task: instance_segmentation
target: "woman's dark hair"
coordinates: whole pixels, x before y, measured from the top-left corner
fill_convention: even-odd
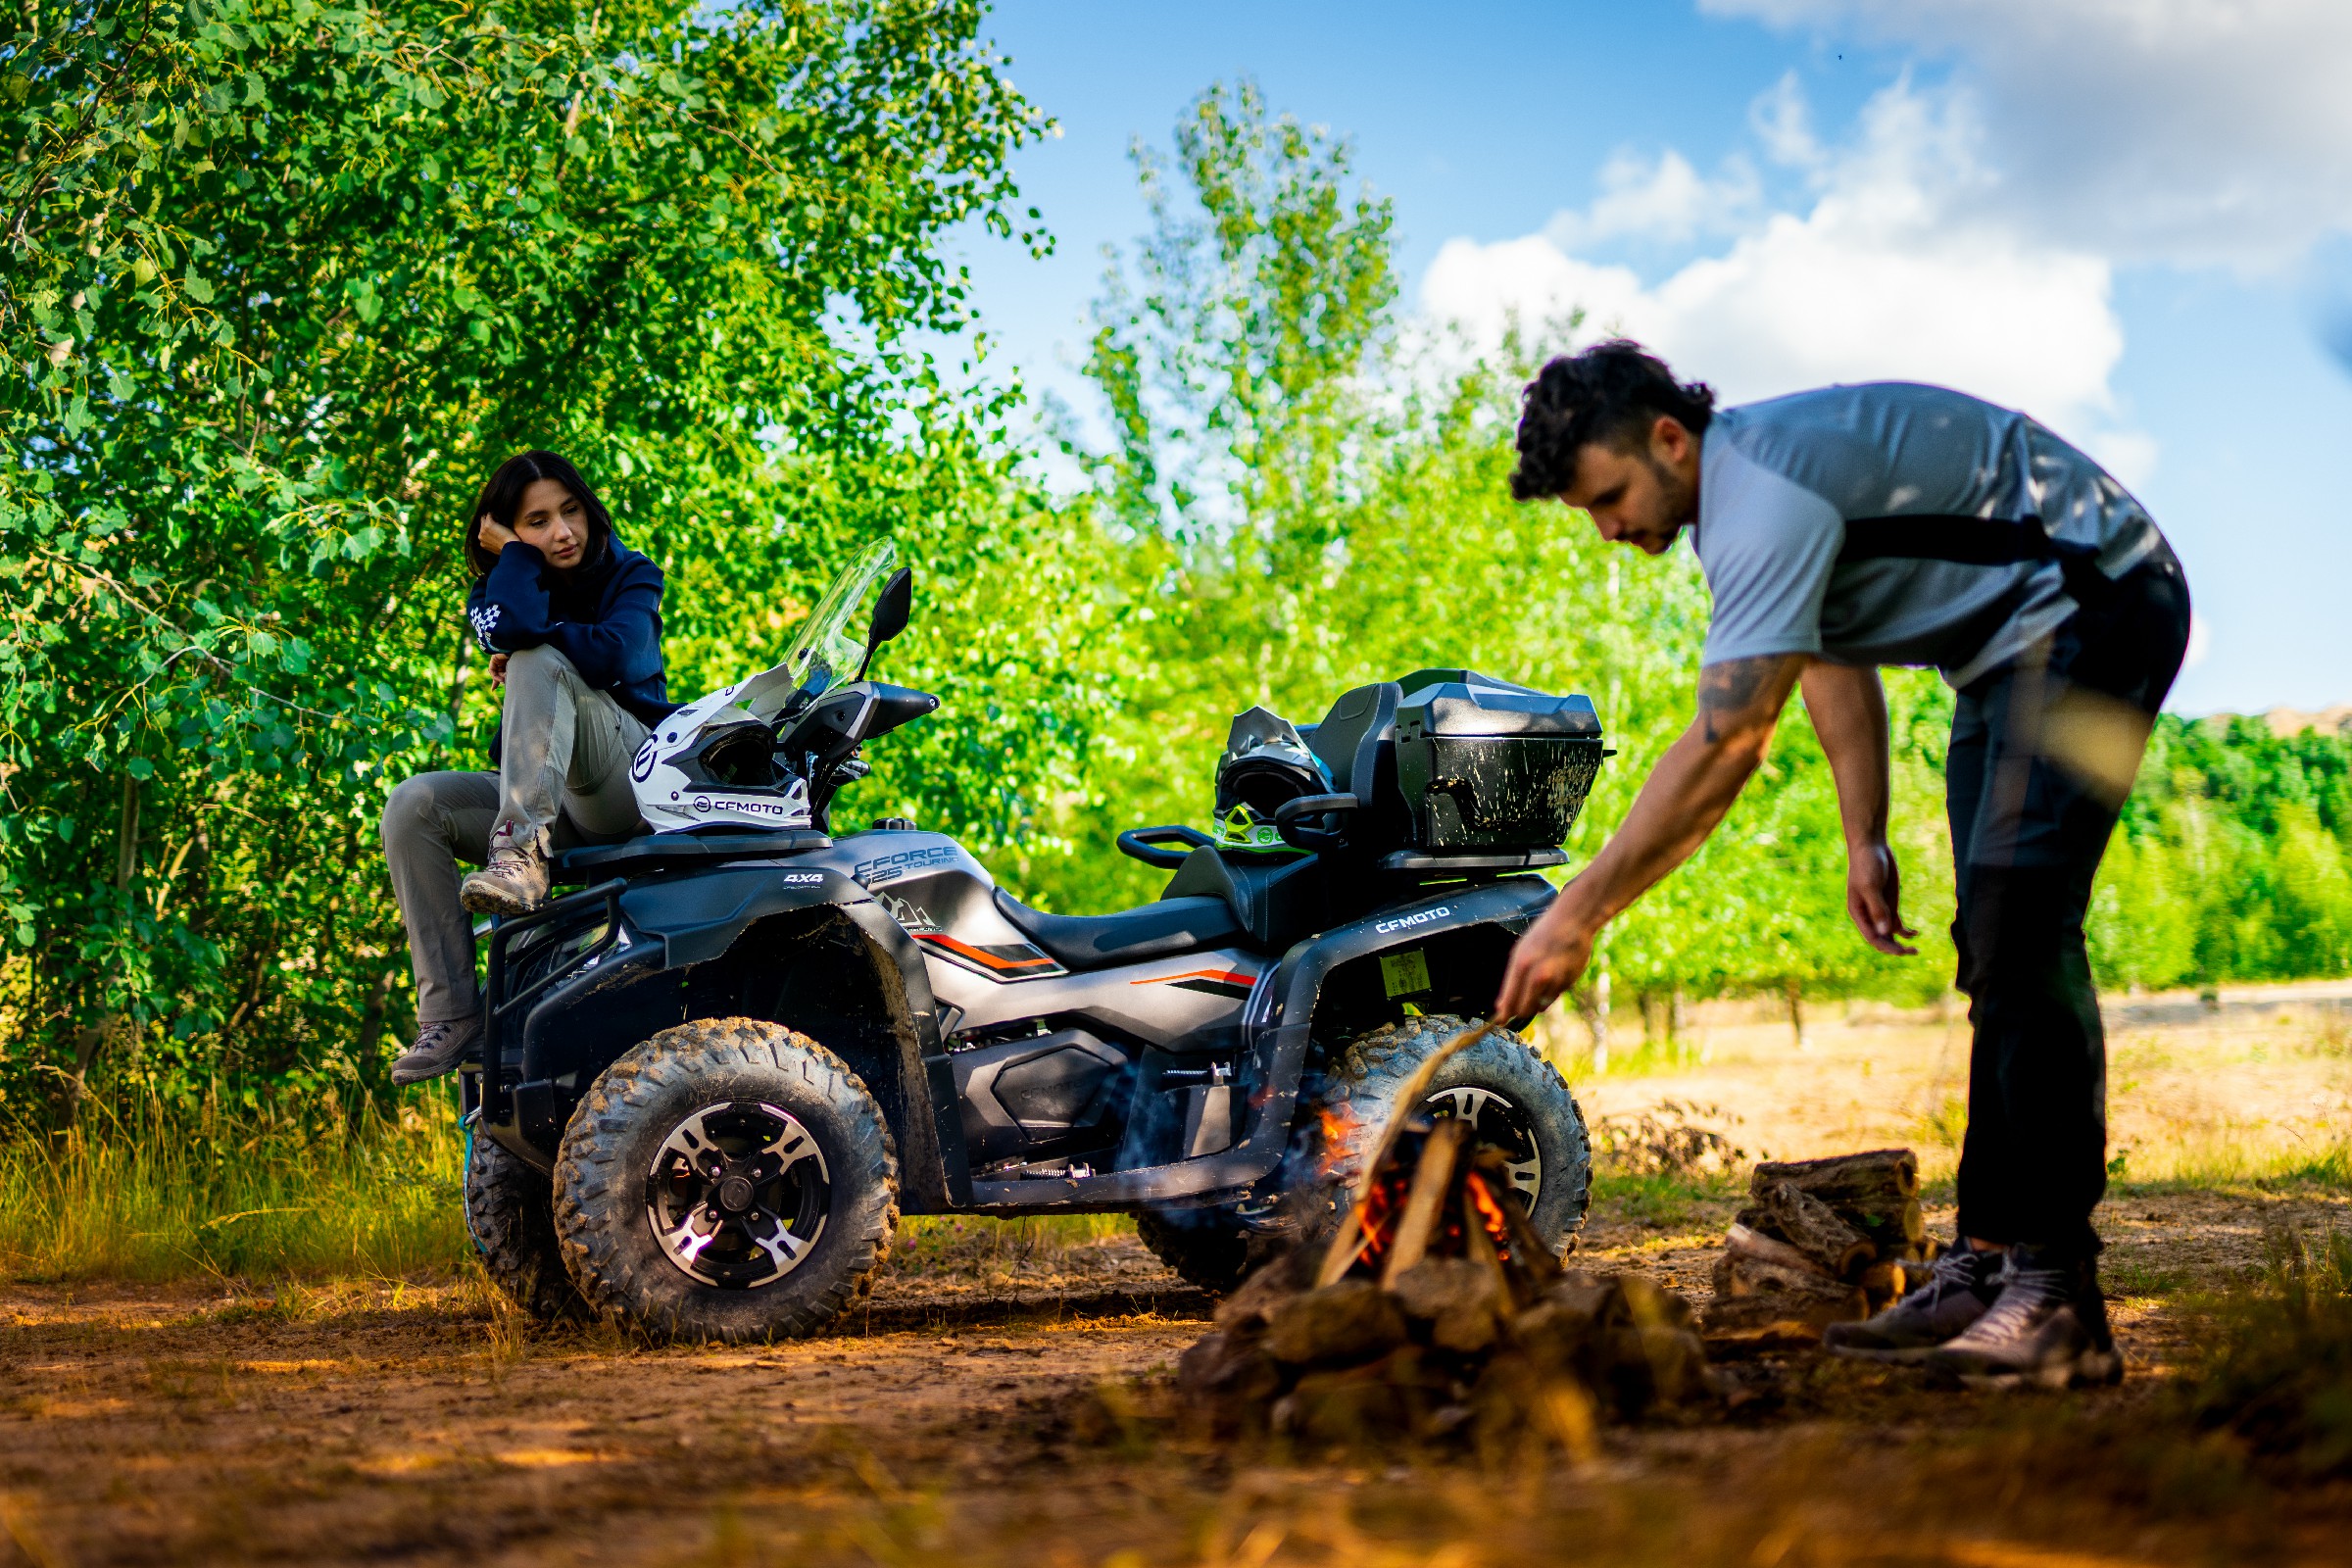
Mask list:
[[[1674,417],[1695,435],[1703,432],[1712,418],[1714,394],[1703,382],[1679,383],[1665,363],[1628,339],[1613,339],[1548,362],[1523,391],[1523,411],[1517,433],[1518,466],[1510,480],[1513,497],[1520,501],[1559,495],[1570,487],[1581,448],[1595,443],[1614,446],[1642,437],[1660,415]]]
[[[512,530],[524,493],[533,482],[544,479],[557,482],[580,503],[588,518],[590,534],[580,566],[593,568],[605,560],[612,534],[610,514],[571,463],[556,453],[536,449],[512,457],[500,466],[480,491],[466,519],[464,551],[468,568],[476,581],[486,577],[496,564],[497,553],[484,549],[480,537],[480,522],[485,514]]]

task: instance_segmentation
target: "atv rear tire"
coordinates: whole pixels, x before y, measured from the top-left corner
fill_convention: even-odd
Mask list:
[[[560,1148],[555,1177],[555,1222],[572,1277],[589,1304],[607,1320],[659,1339],[743,1343],[809,1335],[826,1327],[867,1293],[898,1222],[896,1148],[883,1114],[858,1076],[825,1047],[781,1025],[749,1017],[696,1021],[663,1031],[626,1053],[601,1075],[574,1114]]]
[[[1142,1211],[1134,1215],[1138,1235],[1150,1250],[1186,1282],[1212,1296],[1226,1295],[1238,1287],[1250,1268],[1251,1233],[1218,1209]]]
[[[1419,1107],[1435,1115],[1474,1115],[1482,1143],[1500,1148],[1521,1175],[1517,1191],[1537,1231],[1557,1250],[1564,1250],[1583,1223],[1590,1203],[1591,1158],[1589,1136],[1580,1108],[1558,1072],[1513,1035],[1493,1032],[1439,1066]],[[1444,1044],[1475,1021],[1428,1014],[1384,1026],[1351,1041],[1341,1053],[1324,1078],[1318,1102],[1345,1129],[1340,1147],[1321,1152],[1324,1179],[1351,1186],[1396,1107],[1396,1098],[1418,1067]]]
[[[484,1269],[495,1289],[532,1318],[549,1323],[585,1321],[592,1315],[566,1270],[555,1228],[551,1178],[477,1129],[468,1129],[464,1203],[466,1225]]]

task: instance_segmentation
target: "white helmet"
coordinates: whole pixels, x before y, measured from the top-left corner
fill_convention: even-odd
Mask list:
[[[633,760],[631,775],[641,816],[657,834],[723,824],[772,829],[807,828],[812,823],[808,785],[777,758],[775,721],[854,672],[865,654],[864,642],[848,634],[851,620],[874,584],[888,576],[895,563],[894,547],[886,541],[867,546],[835,580],[807,619],[779,664],[685,706],[655,726]]]

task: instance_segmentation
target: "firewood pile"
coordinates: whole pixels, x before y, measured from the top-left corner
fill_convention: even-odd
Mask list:
[[[1813,1160],[1758,1163],[1751,1179],[1750,1203],[1738,1214],[1713,1273],[1714,1298],[1703,1318],[1706,1341],[1719,1351],[1800,1347],[1818,1343],[1829,1323],[1858,1319],[1882,1308],[1924,1279],[1936,1251],[1921,1217],[1917,1160],[1910,1150],[1885,1150]]]
[[[1708,1367],[1689,1302],[1642,1276],[1565,1269],[1525,1218],[1496,1152],[1472,1147],[1466,1122],[1414,1117],[1387,1135],[1328,1244],[1300,1246],[1266,1264],[1217,1309],[1215,1329],[1184,1353],[1177,1372],[1181,1393],[1221,1431],[1260,1431],[1311,1444],[1356,1446],[1388,1440],[1509,1442],[1528,1436],[1588,1452],[1596,1421],[1714,1401],[1737,1388]]]

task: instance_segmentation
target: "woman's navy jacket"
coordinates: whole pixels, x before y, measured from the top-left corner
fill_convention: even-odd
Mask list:
[[[651,727],[676,709],[667,699],[660,618],[664,576],[653,561],[609,537],[601,562],[564,574],[548,566],[540,550],[518,541],[505,545],[492,571],[474,586],[467,601],[467,616],[484,651],[507,653],[552,645],[565,656],[591,687],[611,692],[620,706]]]

